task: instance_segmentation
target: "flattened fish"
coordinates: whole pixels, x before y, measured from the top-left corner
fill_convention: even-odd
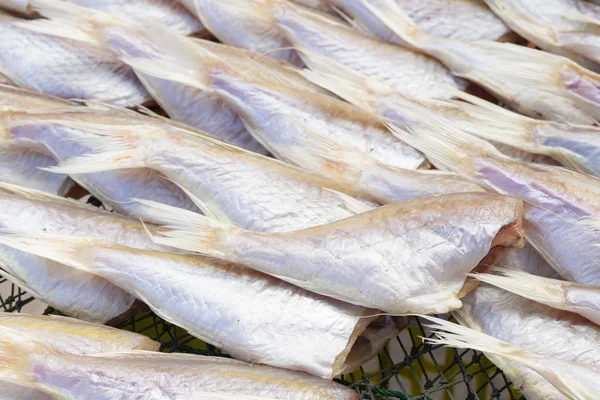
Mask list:
[[[248,231],[188,212],[181,212],[162,205],[143,202],[164,217],[167,231],[152,237],[157,243],[244,265],[280,278],[308,290],[344,301],[393,313],[440,313],[461,307],[460,297],[474,288],[466,281],[466,274],[478,266],[492,264],[509,248],[523,246],[523,233],[521,228],[523,203],[515,198],[484,193],[460,193],[402,202],[382,207],[333,223],[291,232],[268,234]]]

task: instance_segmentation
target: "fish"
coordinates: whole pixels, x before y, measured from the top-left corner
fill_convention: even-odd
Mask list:
[[[71,186],[71,180],[64,175],[52,173],[36,167],[48,168],[55,165],[60,161],[86,154],[86,146],[74,143],[73,139],[87,137],[84,131],[72,129],[63,129],[58,125],[52,123],[52,113],[57,112],[61,115],[84,113],[97,116],[117,124],[119,120],[132,124],[139,119],[149,118],[157,123],[163,121],[156,118],[145,117],[140,114],[116,108],[111,109],[87,107],[81,105],[65,108],[59,101],[56,105],[51,98],[46,98],[42,95],[32,96],[27,91],[0,87],[0,125],[2,129],[2,141],[15,155],[0,162],[7,166],[0,169],[0,179],[12,183],[18,184],[53,193],[62,194]],[[141,214],[132,198],[144,198],[195,211],[200,211],[183,190],[156,171],[141,168],[92,174],[73,175],[74,180],[105,204],[120,212],[153,223],[151,216]],[[14,106],[3,107],[4,102],[13,102]],[[24,176],[32,179],[23,180]]]
[[[435,166],[469,177],[488,190],[515,196],[525,200],[525,231],[528,240],[555,270],[567,280],[586,285],[598,285],[600,281],[600,269],[596,261],[600,255],[600,232],[594,225],[600,214],[600,180],[596,177],[568,170],[560,167],[519,162],[503,155],[490,144],[461,130],[447,126],[433,114],[420,111],[409,114],[419,123],[410,123],[410,127],[405,128],[390,126],[400,139],[422,151]]]
[[[597,285],[583,285],[561,280],[542,277],[515,269],[495,266],[483,274],[471,274],[471,277],[483,282],[487,283],[545,305],[558,309],[572,312],[580,315],[599,325],[600,325],[600,291]]]
[[[233,264],[204,257],[135,249],[100,240],[63,236],[18,233],[0,236],[0,242],[13,248],[62,263],[86,273],[97,274],[143,300],[158,316],[185,329],[192,335],[214,345],[235,358],[250,362],[303,371],[329,379],[341,373],[351,372],[378,353],[385,340],[399,332],[390,318],[379,320],[376,311],[334,300],[309,292],[270,276]]]
[[[246,266],[279,278],[310,291],[339,300],[396,314],[415,313],[441,313],[461,307],[460,297],[474,288],[466,280],[466,274],[481,265],[491,265],[509,248],[523,246],[522,218],[523,203],[515,198],[492,194],[475,192],[443,195],[392,204],[374,209],[339,221],[297,231],[274,233],[253,232],[196,214],[145,201],[141,202],[165,218],[165,231],[151,236],[156,243]]]
[[[185,35],[197,34],[201,33],[205,30],[200,21],[177,0],[88,0],[69,0],[81,6],[92,8],[106,12],[110,14],[121,15],[128,18],[145,19],[156,21],[172,28]]]
[[[232,46],[244,48],[253,52],[269,56],[300,67],[303,65],[301,59],[278,28],[269,9],[272,0],[233,0],[218,2],[207,0],[180,0],[184,5],[199,18],[203,25],[221,42]]]
[[[466,41],[489,40],[511,40],[512,36],[509,28],[480,0],[430,0],[426,1],[412,0],[393,0],[416,24],[420,29],[435,37],[447,38]],[[383,23],[377,17],[361,0],[327,0],[331,4],[336,6],[352,17],[361,28],[376,35],[384,40],[399,44],[403,43],[394,32]]]
[[[519,364],[521,368],[529,368],[535,371],[553,387],[553,391],[547,387],[543,390],[534,390],[532,399],[563,398],[578,400],[596,399],[600,393],[600,366],[588,364],[579,360],[571,360],[548,355],[543,350],[539,352],[503,341],[481,332],[437,318],[423,315],[423,318],[433,323],[429,328],[435,329],[436,338],[426,338],[425,341],[429,343],[462,349],[469,348],[493,355],[493,359],[502,358]],[[520,380],[516,382],[519,388]],[[551,394],[551,397],[545,397]]]
[[[588,125],[594,125],[600,115],[600,75],[586,69],[567,58],[550,53],[509,43],[500,43],[488,40],[468,41],[435,37],[422,31],[403,11],[393,0],[361,0],[362,4],[398,35],[406,45],[431,55],[446,65],[455,75],[478,84],[504,103],[516,111],[534,118]]]
[[[90,99],[125,106],[142,104],[152,99],[130,68],[124,64],[109,50],[94,43],[85,32],[73,25],[57,24],[47,20],[23,20],[15,18],[0,18],[0,33],[3,39],[0,43],[0,72],[17,85],[32,90],[68,99]]]
[[[27,335],[37,342],[66,353],[81,355],[136,350],[158,351],[160,344],[142,335],[101,325],[88,323],[70,318],[52,315],[48,316],[34,315],[19,313],[0,313],[0,327],[9,328],[13,333]],[[22,399],[41,400],[52,399],[53,397],[40,391],[13,383],[2,381],[2,397],[8,399]]]
[[[358,393],[340,384],[303,373],[252,364],[226,358],[201,356],[190,354],[171,354],[142,351],[135,351],[89,355],[75,355],[61,352],[22,337],[8,328],[1,328],[0,359],[4,367],[0,376],[25,385],[40,389],[61,398],[72,399],[90,398],[99,399],[163,398],[178,399],[196,398],[198,391],[201,399],[230,398],[236,395],[241,399],[263,398],[278,399],[319,399],[358,400]]]
[[[115,323],[134,306],[135,297],[97,276],[84,272],[74,271],[66,266],[3,246],[0,250],[0,264],[3,270],[2,275],[35,297],[68,315],[91,322],[102,323]],[[168,250],[163,246],[158,246],[151,241],[140,222],[84,204],[72,199],[68,199],[22,187],[0,182],[0,205],[3,215],[0,225],[1,230],[26,230],[32,232],[44,232],[67,235],[75,234],[109,240],[144,249]],[[145,228],[151,231],[157,228],[147,224]]]
[[[407,110],[417,108],[421,110],[421,115],[434,114],[445,125],[484,139],[492,144],[504,154],[521,161],[560,165],[582,173],[600,176],[600,129],[596,127],[533,119],[513,112],[461,91],[450,89],[446,91],[455,99],[441,100],[422,100],[407,96],[380,80],[360,74],[347,68],[332,60],[317,56],[310,56],[311,71],[302,72],[304,76],[364,110],[392,123],[403,124],[415,122]]]
[[[436,60],[421,53],[384,42],[366,35],[344,24],[294,5],[286,1],[273,3],[272,12],[282,32],[297,49],[305,64],[310,65],[311,58],[303,55],[307,52],[312,52],[332,59],[362,74],[375,77],[408,96],[416,98],[445,98],[452,95],[440,85],[462,89],[467,85],[464,81],[453,76],[448,69]]]
[[[80,130],[94,136],[81,139],[74,138],[73,143],[82,142],[91,152],[65,161],[49,170],[59,173],[79,174],[133,168],[147,168],[160,172],[185,190],[204,214],[251,230],[272,232],[298,229],[321,224],[344,218],[377,206],[376,202],[330,179],[272,159],[227,144],[199,133],[172,126],[168,129],[152,120],[140,121],[121,121],[117,124],[110,120],[103,121],[88,113],[53,115],[52,122],[66,128]],[[141,213],[148,212],[137,205]]]
[[[516,1],[496,0],[485,0],[486,3],[496,15],[502,19],[512,30],[544,50],[567,57],[584,67],[596,72],[600,72],[600,37],[597,30],[600,25],[600,7],[581,0],[560,0],[550,3],[534,0],[520,0]]]
[[[308,7],[313,8],[322,12],[333,13],[332,7],[331,6],[328,2],[327,0],[291,0],[292,2]]]

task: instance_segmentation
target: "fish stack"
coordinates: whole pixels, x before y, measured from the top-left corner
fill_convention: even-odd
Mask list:
[[[66,317],[0,313],[0,385],[11,399],[359,399],[357,392],[331,379],[356,370],[376,355],[416,315],[437,331],[430,344],[479,350],[495,363],[528,399],[600,399],[600,127],[600,6],[584,0],[67,0],[0,0],[0,259],[1,275]],[[111,327],[147,309],[233,358],[159,352],[160,344],[144,336]],[[72,198],[88,193],[104,205],[104,210]],[[452,313],[459,325],[432,315]]]

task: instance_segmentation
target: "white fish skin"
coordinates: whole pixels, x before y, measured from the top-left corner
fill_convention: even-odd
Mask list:
[[[167,398],[177,400],[196,398],[195,393],[216,392],[222,394],[238,394],[242,400],[246,395],[277,399],[298,399],[358,400],[358,393],[337,383],[303,373],[247,363],[230,359],[215,357],[206,357],[188,354],[168,354],[155,352],[137,351],[81,356],[60,352],[36,343],[27,342],[7,328],[2,328],[2,337],[0,347],[0,357],[5,368],[1,374],[13,380],[49,391],[62,398],[71,399],[93,398],[100,400],[152,399]]]
[[[195,13],[206,28],[223,43],[234,46],[244,48],[253,52],[270,56],[297,66],[302,66],[302,61],[285,37],[279,30],[270,11],[271,0],[232,0],[216,2],[209,0],[180,0],[191,12]]]
[[[587,68],[598,72],[600,68],[600,38],[598,31],[600,24],[600,7],[592,5],[588,2],[583,0],[557,0],[550,3],[542,0],[518,0],[514,1],[498,0],[484,0],[494,13],[500,17],[513,30],[523,37],[534,43],[544,50],[567,57]]]
[[[600,180],[595,177],[574,172],[562,168],[519,162],[502,155],[492,145],[464,132],[443,126],[433,115],[422,114],[418,117],[418,124],[411,125],[411,134],[399,129],[393,129],[399,137],[424,152],[436,166],[453,171],[476,180],[481,185],[491,190],[516,196],[528,202],[525,213],[526,220],[525,228],[528,239],[560,275],[573,282],[590,285],[600,285],[600,270],[597,261],[600,256],[600,231],[585,220],[596,221],[600,216]]]
[[[3,246],[0,253],[0,262],[9,279],[43,301],[67,314],[87,321],[105,323],[122,315],[132,307],[135,298],[102,278],[87,273],[75,271],[63,265]],[[62,234],[76,234],[109,240],[135,247],[153,249],[166,249],[157,246],[149,239],[143,227],[139,222],[74,201],[12,185],[1,184],[0,205],[3,217],[0,225],[3,229]]]
[[[188,212],[182,212],[160,205],[144,203],[164,215],[167,231],[152,238],[158,243],[240,264],[280,278],[310,291],[351,303],[373,308],[396,314],[409,313],[443,313],[461,306],[460,297],[473,288],[466,281],[466,274],[481,264],[492,264],[507,248],[523,246],[521,223],[523,203],[515,198],[484,193],[460,193],[402,202],[375,209],[337,222],[297,231],[271,234],[248,231]]]
[[[0,72],[17,85],[37,91],[65,98],[89,99],[102,101],[124,106],[137,105],[148,101],[150,97],[131,69],[120,61],[108,50],[88,40],[86,35],[73,26],[69,27],[46,20],[27,21],[23,20],[0,20],[0,33],[3,39],[0,43]]]
[[[126,18],[146,19],[158,22],[170,27],[185,35],[202,32],[204,28],[198,19],[181,4],[180,0],[69,0],[82,6],[92,8]]]
[[[523,248],[516,248],[508,252],[501,262],[497,263],[500,265],[518,269],[534,275],[555,279],[563,279],[548,263],[535,248],[528,243],[527,242]]]
[[[18,334],[23,334],[30,338],[51,348],[73,354],[81,355],[108,352],[139,350],[157,351],[161,345],[142,335],[101,325],[92,324],[67,317],[31,315],[19,313],[0,313],[0,327],[7,328]],[[52,396],[32,388],[9,382],[1,381],[2,391],[0,398],[8,400],[20,399],[37,400],[53,399]]]
[[[450,89],[446,91],[458,100],[418,100],[405,95],[379,80],[359,74],[325,57],[311,56],[308,63],[312,70],[304,72],[305,76],[346,100],[381,118],[399,124],[415,122],[408,109],[420,109],[422,118],[431,113],[444,120],[443,124],[485,139],[491,143],[504,154],[521,161],[558,165],[560,163],[570,169],[599,176],[600,160],[600,130],[596,127],[537,120],[512,112],[463,92]]]
[[[464,89],[467,83],[455,77],[439,62],[423,54],[376,40],[340,23],[288,3],[273,7],[273,11],[278,24],[291,43],[300,49],[300,57],[305,52],[313,52],[330,58],[364,75],[375,77],[408,96],[419,98],[446,98],[452,95],[448,90],[440,88],[439,84],[456,88]],[[310,66],[310,61],[303,57],[303,61]]]
[[[508,43],[500,43],[484,40],[471,42],[433,37],[420,30],[412,20],[391,0],[361,0],[374,14],[409,45],[435,57],[446,65],[456,75],[477,83],[519,112],[537,118],[591,125],[600,117],[600,75],[585,69],[568,59],[557,55]]]
[[[195,196],[202,205],[203,212],[247,229],[259,231],[284,231],[322,224],[346,217],[373,207],[335,190],[351,195],[359,195],[343,185],[273,159],[257,155],[198,134],[193,134],[183,129],[179,132],[167,129],[158,124],[146,125],[136,122],[126,125],[115,125],[84,114],[76,115],[69,113],[65,118],[54,117],[55,123],[92,133],[96,136],[83,144],[94,150],[89,154],[71,159],[52,169],[56,172],[86,173],[127,168],[149,168],[160,172]],[[122,156],[115,157],[115,151]]]
[[[101,276],[140,298],[163,318],[186,329],[191,334],[218,347],[234,357],[245,361],[304,371],[328,379],[357,366],[352,358],[355,341],[376,318],[371,316],[375,311],[333,300],[306,291],[277,279],[243,267],[207,258],[128,248],[101,241],[61,236],[38,236],[8,236],[0,238],[2,243]],[[368,341],[356,341],[371,357],[378,352],[379,347],[369,348],[370,344],[383,345],[376,340],[372,343]],[[31,248],[42,242],[45,248]],[[377,329],[387,330],[385,324]]]
[[[548,354],[548,350],[544,349],[537,351],[530,348],[499,339],[487,333],[483,333],[477,326],[470,328],[451,323],[445,320],[428,316],[421,317],[435,323],[428,328],[435,328],[436,338],[426,338],[427,342],[458,348],[470,348],[481,351],[490,355],[493,362],[499,361],[499,366],[508,367],[514,363],[516,368],[509,368],[509,376],[517,378],[513,383],[518,388],[523,386],[529,399],[553,399],[590,400],[597,399],[600,392],[600,366],[585,363],[578,359],[572,360]],[[528,382],[526,386],[523,385],[523,377],[530,369],[538,373],[532,380],[530,376],[525,376]],[[536,344],[553,347],[557,340],[549,343],[542,340]],[[524,326],[519,325],[512,328],[522,334]],[[556,326],[552,326],[554,334],[559,331]],[[537,341],[538,335],[537,328],[533,336]],[[572,338],[581,342],[580,337]],[[461,321],[464,326],[469,323]]]
[[[149,222],[155,222],[151,216],[143,213],[132,199],[139,198],[151,200],[194,211],[198,211],[192,200],[176,185],[157,172],[149,169],[140,168],[88,174],[75,174],[71,177],[104,203],[124,214],[143,219]],[[76,141],[90,136],[82,129],[69,129],[52,123],[53,114],[39,114],[35,115],[10,113],[0,117],[0,124],[9,144],[22,149],[43,147],[53,158],[48,158],[47,165],[39,165],[45,167],[55,166],[59,161],[82,156],[90,151],[86,146]],[[161,122],[152,118],[134,114],[99,111],[95,113],[89,109],[80,107],[76,112],[89,113],[92,120],[94,115],[116,123],[120,120],[130,124],[136,120]],[[48,174],[55,181],[63,175],[38,170],[37,175]]]
[[[422,30],[433,36],[467,41],[486,40],[499,40],[510,33],[509,28],[492,12],[486,6],[482,0],[430,0],[426,1],[416,0],[393,0]],[[375,34],[384,40],[402,44],[401,39],[375,16],[360,0],[328,0],[331,4],[335,5],[357,20],[363,28]]]

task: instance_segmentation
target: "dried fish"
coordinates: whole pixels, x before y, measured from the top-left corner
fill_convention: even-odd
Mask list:
[[[599,33],[600,23],[600,7],[583,0],[557,0],[550,2],[539,0],[485,0],[488,6],[513,30],[523,37],[534,43],[544,50],[570,58],[586,68],[600,72],[600,37]]]
[[[439,85],[464,89],[467,83],[455,77],[439,62],[421,53],[386,43],[367,36],[339,22],[293,5],[287,2],[275,3],[273,10],[278,25],[291,43],[298,49],[303,61],[310,66],[310,58],[303,57],[303,53],[310,52],[328,57],[360,73],[377,78],[404,94],[417,98],[446,98],[453,95]]]
[[[88,34],[73,25],[57,24],[48,20],[21,20],[14,18],[0,18],[0,25],[0,72],[19,86],[65,98],[90,99],[126,106],[140,104],[148,101],[150,97],[131,69],[120,61],[111,51],[100,46],[90,38]]]
[[[251,267],[322,295],[396,314],[413,312],[432,313],[446,312],[461,307],[460,297],[474,288],[466,281],[466,274],[478,266],[492,264],[509,248],[523,246],[521,223],[523,206],[521,201],[511,197],[482,193],[460,193],[398,203],[375,209],[337,222],[298,231],[268,234],[249,231],[198,215],[155,203],[142,202],[164,218],[167,231],[153,236],[154,242]]]
[[[408,45],[435,57],[446,65],[456,75],[479,84],[511,107],[524,114],[537,118],[591,125],[600,117],[600,75],[585,69],[568,59],[557,55],[508,43],[500,43],[484,40],[472,42],[434,37],[420,30],[393,0],[360,0],[371,12],[397,34]]]
[[[183,354],[169,354],[154,352],[137,351],[83,356],[69,354],[46,347],[4,327],[0,329],[0,357],[4,368],[0,373],[0,377],[46,391],[62,398],[71,399],[92,398],[102,400],[122,400],[135,398],[206,399],[230,399],[232,395],[237,395],[239,399],[299,399],[358,400],[358,393],[337,383],[298,372],[287,371],[265,366],[253,365],[231,359]]]
[[[66,314],[89,321],[105,323],[124,315],[134,304],[135,298],[102,278],[83,272],[75,271],[63,265],[3,246],[0,249],[0,264],[3,270],[2,275],[46,303]],[[142,226],[139,222],[89,206],[71,199],[67,199],[13,185],[0,183],[0,205],[3,217],[0,226],[6,230],[23,230],[67,235],[74,234],[105,239],[139,248],[150,249],[166,249],[151,242]],[[151,226],[147,227],[151,230],[156,230]]]
[[[242,360],[304,371],[329,379],[341,373],[353,370],[377,353],[383,343],[381,334],[386,339],[398,332],[389,319],[383,324],[374,316],[377,312],[317,295],[256,271],[208,258],[144,250],[137,250],[98,240],[60,236],[18,234],[0,237],[0,243],[71,266],[79,270],[98,275],[121,287],[141,299],[163,318],[186,329],[191,334]],[[366,332],[370,336],[360,336]],[[373,322],[371,330],[367,328]]]

